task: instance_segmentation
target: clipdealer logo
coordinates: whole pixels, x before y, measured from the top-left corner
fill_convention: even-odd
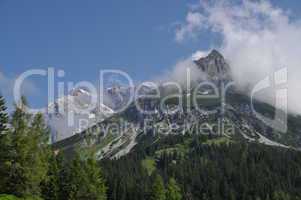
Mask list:
[[[57,89],[55,86],[55,78],[61,78],[65,76],[65,71],[61,70],[56,70],[53,68],[48,68],[48,70],[38,69],[34,69],[26,71],[23,73],[16,79],[14,87],[14,99],[17,104],[21,97],[21,87],[25,80],[31,76],[37,75],[47,77],[48,87],[48,104],[55,102],[55,90],[58,90],[58,98],[66,96],[65,87],[67,84],[67,90],[70,91],[75,88],[80,87],[86,87],[91,94],[91,101],[88,107],[82,108],[75,108],[77,113],[88,114],[99,105],[103,104],[103,100],[100,96],[104,90],[104,77],[109,74],[114,74],[123,77],[128,83],[130,90],[130,97],[124,106],[115,112],[116,113],[123,111],[130,105],[133,100],[141,98],[156,98],[161,100],[160,107],[164,112],[164,104],[167,99],[174,98],[179,98],[179,103],[183,106],[183,100],[181,99],[183,96],[183,88],[176,82],[167,82],[162,85],[166,87],[168,86],[177,89],[177,93],[168,95],[161,99],[159,87],[156,83],[148,82],[148,85],[152,85],[156,92],[156,94],[146,95],[139,94],[139,90],[143,89],[141,86],[135,87],[134,82],[128,74],[119,70],[101,70],[99,74],[99,84],[97,88],[90,81],[83,81],[76,83],[70,82],[66,83],[62,82],[57,82]],[[256,84],[251,91],[251,108],[256,117],[262,121],[268,126],[276,130],[284,133],[287,132],[287,123],[288,103],[287,88],[285,86],[287,82],[287,67],[274,72],[272,76],[268,76]],[[221,106],[223,112],[225,103],[225,95],[228,89],[233,86],[233,81],[224,86],[222,94],[219,94],[219,90],[215,84],[207,81],[203,81],[193,91],[193,103],[195,108],[199,109],[197,101],[198,98],[203,98],[208,99],[221,97],[222,101]],[[266,89],[270,89],[273,88],[275,93],[275,113],[274,120],[265,116],[258,111],[256,111],[255,101],[255,97],[257,93]],[[31,113],[35,113],[39,112],[44,113],[53,113],[55,109],[50,107],[37,109],[26,107],[27,111]],[[210,87],[215,94],[199,94],[199,89],[205,86]],[[68,126],[74,126],[74,112],[68,112]],[[187,69],[187,88],[191,89],[190,82],[190,71]],[[145,113],[145,111],[137,104],[138,100],[135,104],[141,113]],[[59,112],[64,112],[66,108],[60,108]],[[217,110],[206,111],[209,113],[215,113]],[[152,114],[152,112],[147,110],[148,114]],[[191,101],[187,101],[188,104]]]
[[[274,72],[272,76],[268,76],[266,77],[255,85],[251,93],[251,106],[252,110],[258,119],[259,119],[267,125],[275,130],[285,133],[287,132],[287,126],[288,104],[288,90],[286,85],[287,83],[287,74],[288,76],[287,68],[283,68],[279,70],[275,72]],[[256,111],[254,104],[254,101],[256,93],[263,90],[269,88],[273,88],[275,96],[275,105],[274,103],[275,108],[275,112],[274,119],[269,118],[260,113]]]

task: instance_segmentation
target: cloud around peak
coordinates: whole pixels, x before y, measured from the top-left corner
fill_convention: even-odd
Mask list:
[[[251,88],[261,80],[268,76],[273,76],[274,72],[286,66],[288,73],[288,81],[287,85],[288,91],[288,109],[294,112],[301,113],[301,95],[299,94],[301,90],[301,48],[300,44],[301,26],[300,20],[292,19],[288,12],[271,4],[269,1],[258,1],[242,0],[237,2],[221,0],[222,1],[210,1],[210,3],[204,1],[200,1],[199,6],[195,9],[189,11],[184,23],[176,30],[175,35],[177,41],[183,41],[200,36],[203,31],[207,31],[212,34],[217,34],[221,37],[221,42],[216,48],[221,51],[230,64],[232,69],[232,76],[241,89]],[[276,85],[265,91],[265,95],[258,96],[258,98],[272,104]],[[195,16],[199,20],[190,20],[191,16]]]

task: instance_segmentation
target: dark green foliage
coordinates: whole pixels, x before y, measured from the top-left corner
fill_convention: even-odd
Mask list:
[[[2,194],[4,195],[0,195],[0,200],[19,200],[21,199],[12,195],[8,195]]]
[[[21,199],[12,195],[0,195],[0,200],[19,200]]]
[[[166,199],[166,195],[164,183],[161,176],[160,175],[156,175],[155,179],[153,183],[151,191],[150,200],[164,200]]]
[[[0,98],[0,134],[2,135],[4,132],[5,131],[7,130],[8,118],[8,114],[7,116],[6,109],[7,109],[5,105],[5,101],[3,97],[1,95]]]
[[[53,154],[52,153],[48,160],[49,166],[47,173],[47,177],[41,184],[42,196],[44,200],[59,200],[60,198],[60,194],[61,190],[60,188],[61,184],[60,175],[62,167],[62,159],[60,155],[58,156],[56,156]]]
[[[85,159],[80,158],[79,154],[75,155],[72,160],[67,160],[62,157],[62,154],[59,154],[50,160],[50,167],[48,173],[48,178],[46,182],[42,185],[43,191],[43,198],[46,200],[79,200],[83,199],[100,200],[106,200],[106,188],[100,167],[96,161],[94,157],[89,157]]]
[[[106,200],[106,189],[102,175],[100,167],[94,158],[81,159],[79,155],[76,155],[71,162],[64,166],[65,168],[61,173],[61,177],[60,182],[62,190],[61,193],[61,199],[76,200],[84,199],[95,200]]]
[[[182,198],[181,190],[176,181],[174,178],[170,178],[168,184],[167,183],[166,194],[166,200],[181,200]]]
[[[46,138],[48,137],[48,131],[43,121],[43,116],[39,114],[32,116],[26,113],[24,106],[16,107],[16,109],[12,116],[11,127],[8,131],[3,142],[2,151],[5,151],[5,155],[2,159],[1,168],[1,175],[3,175],[1,186],[1,193],[6,193],[13,194],[17,196],[40,195],[40,183],[45,179],[48,166],[47,158],[48,154],[48,146]]]
[[[210,199],[215,200],[232,199],[239,199],[243,200],[254,199],[268,199],[272,200],[281,199],[289,199],[293,200],[301,197],[301,153],[297,151],[282,148],[272,147],[254,143],[246,143],[240,142],[215,145],[207,142],[210,137],[202,136],[175,136],[173,135],[159,140],[146,143],[139,143],[133,152],[121,159],[112,161],[106,160],[102,162],[103,167],[109,187],[108,196],[109,199],[117,200],[121,199],[128,200],[148,199],[152,199],[154,192],[153,186],[154,180],[142,166],[141,161],[147,158],[151,158],[156,159],[156,168],[155,174],[160,174],[165,181],[172,177],[177,180],[177,184],[167,184],[166,189],[166,196],[169,197],[169,185],[177,185],[176,191],[181,191],[183,199]],[[184,156],[181,152],[163,153],[157,158],[158,154],[155,152],[175,146],[178,144],[186,145],[189,150]]]
[[[31,197],[19,198],[15,196],[11,195],[7,195],[3,194],[1,195],[0,196],[0,200],[41,200],[40,198],[36,197]]]
[[[8,119],[5,111],[4,100],[0,96],[0,177],[0,194],[10,194],[8,195],[1,195],[0,199],[22,199],[33,200],[42,197],[46,200],[79,200],[83,199],[96,200],[106,200],[106,189],[100,167],[93,156],[87,156],[86,159],[82,159],[76,154],[71,162],[61,157],[61,154],[57,155],[58,151],[52,151],[49,142],[49,131],[44,122],[42,114],[31,115],[26,112],[26,101],[23,97],[21,104],[17,106],[12,115],[9,128],[7,128]]]
[[[153,180],[151,176],[149,178],[147,170],[144,170],[141,165],[141,161],[142,157],[134,155],[127,157],[123,157],[119,159],[120,163],[115,161],[109,160],[110,159],[101,161],[103,170],[108,187],[108,195],[109,193],[108,199],[120,200],[131,199],[147,199],[151,191],[150,191],[152,184],[151,184]]]
[[[6,171],[5,164],[6,159],[8,152],[8,147],[9,149],[8,143],[9,137],[8,139],[7,132],[8,116],[6,112],[5,100],[4,99],[1,95],[0,98],[0,194],[3,190],[4,192],[5,184],[5,176],[7,175],[5,169]]]

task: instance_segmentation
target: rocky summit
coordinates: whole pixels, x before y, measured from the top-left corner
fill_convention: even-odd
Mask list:
[[[197,60],[195,60],[195,64],[206,74],[210,80],[229,80],[231,76],[230,66],[229,65],[224,58],[223,55],[216,50],[212,50],[208,55],[208,56],[200,58]]]

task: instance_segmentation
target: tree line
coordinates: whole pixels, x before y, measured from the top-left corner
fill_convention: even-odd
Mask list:
[[[50,143],[50,131],[45,122],[42,114],[28,114],[26,107],[27,103],[24,97],[21,100],[20,105],[16,105],[14,110],[10,117],[7,113],[4,98],[0,96],[0,200],[78,200],[101,200],[112,199],[107,195],[109,189],[103,176],[103,172],[99,162],[95,159],[95,155],[89,153],[89,151],[83,153],[84,149],[78,148],[71,157],[53,148]],[[159,174],[153,185],[153,194],[151,199],[156,200],[162,199],[169,200],[181,200],[180,190],[173,178],[165,187]]]
[[[22,98],[20,106],[16,106],[10,118],[6,112],[5,100],[0,96],[0,195],[0,199],[21,199],[72,200],[86,199],[95,200],[103,200],[107,199],[105,182],[102,176],[101,168],[93,156],[87,156],[81,159],[80,154],[75,154],[71,160],[66,160],[63,154],[58,153],[52,149],[49,140],[49,130],[44,121],[42,114],[31,115],[27,113],[24,105],[27,105],[25,98]]]

